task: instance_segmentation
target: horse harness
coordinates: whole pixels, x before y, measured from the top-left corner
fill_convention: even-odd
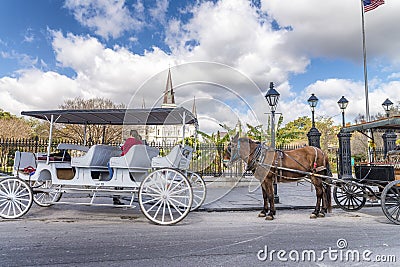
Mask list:
[[[254,173],[257,167],[262,166],[260,167],[266,168],[262,165],[266,156],[267,151],[268,147],[263,143],[259,143],[255,149],[249,156],[253,156],[247,166],[246,171],[251,171]],[[277,155],[271,167],[278,170],[278,173],[273,172],[270,170],[275,175],[276,179],[279,177],[287,179],[299,180],[299,178],[284,177],[282,174],[283,170],[278,168],[282,166],[282,161],[285,156],[293,160],[303,168],[307,170],[308,168],[302,164],[300,162],[283,151],[278,149],[274,149]],[[325,164],[326,166],[325,157],[323,157],[323,165],[317,167],[318,154],[318,150],[322,151],[322,155],[325,155],[323,151],[313,146],[315,152],[315,156],[312,168],[312,173],[317,173],[326,169]]]

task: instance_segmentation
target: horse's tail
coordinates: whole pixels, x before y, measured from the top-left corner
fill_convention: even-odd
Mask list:
[[[330,212],[332,211],[332,204],[331,183],[331,179],[325,179],[325,195],[327,202],[327,211]],[[329,161],[327,161],[326,168],[326,175],[332,177],[333,175],[331,171]]]

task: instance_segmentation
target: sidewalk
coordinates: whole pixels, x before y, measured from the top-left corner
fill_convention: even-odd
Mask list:
[[[206,177],[205,179],[207,187],[207,195],[204,203],[199,209],[199,211],[228,211],[261,210],[263,206],[263,201],[262,192],[258,180],[249,177],[247,178],[243,178],[237,182],[234,181],[230,182],[228,178],[215,179]],[[279,203],[276,203],[276,210],[289,209],[312,209],[315,207],[316,199],[315,190],[311,184],[307,182],[299,183],[295,182],[287,183],[278,184],[277,191],[279,199]]]

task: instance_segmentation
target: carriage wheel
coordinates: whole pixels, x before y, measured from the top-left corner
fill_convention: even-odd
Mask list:
[[[334,189],[333,193],[334,199],[337,205],[341,208],[346,211],[356,211],[360,209],[365,205],[366,201],[365,193],[362,187],[350,181],[350,182],[338,184]]]
[[[61,199],[62,195],[62,193],[58,191],[56,187],[52,185],[52,184],[51,180],[47,180],[43,181],[34,181],[32,187],[35,189],[54,189],[48,192],[35,192],[35,190],[32,191],[34,191],[33,200],[36,204],[42,207],[48,207],[54,204],[50,202],[57,202]]]
[[[202,177],[198,174],[194,172],[188,172],[188,179],[192,187],[193,197],[193,202],[191,207],[191,211],[195,211],[196,210],[204,203],[206,196],[206,186],[204,181]]]
[[[31,189],[27,183],[22,180],[18,178],[8,178],[0,181],[0,217],[7,219],[13,219],[18,218],[24,215],[30,208],[32,204],[33,200],[33,194]]]
[[[382,193],[381,200],[381,206],[384,213],[387,218],[392,222],[396,224],[400,224],[400,182],[399,180],[395,180],[388,184],[384,189]]]
[[[181,173],[172,169],[159,169],[149,174],[142,182],[139,191],[139,201],[140,207],[144,215],[151,221],[157,224],[164,225],[169,225],[177,223],[187,216],[190,210],[193,200],[193,195],[190,183],[186,177]]]

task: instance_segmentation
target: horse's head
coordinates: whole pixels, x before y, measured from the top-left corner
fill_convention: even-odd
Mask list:
[[[224,152],[223,157],[223,163],[225,167],[228,167],[238,160],[240,159],[240,147],[239,134],[237,133],[231,140]]]

